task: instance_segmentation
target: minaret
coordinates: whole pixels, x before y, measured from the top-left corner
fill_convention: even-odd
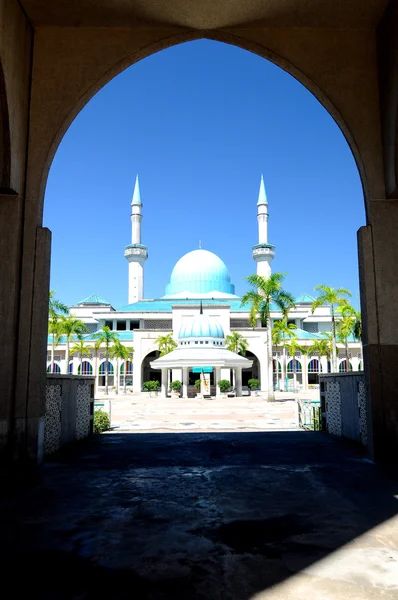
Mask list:
[[[265,189],[263,176],[261,176],[260,186],[257,205],[258,212],[257,216],[258,224],[258,244],[253,247],[253,258],[257,264],[257,274],[268,279],[271,274],[271,262],[275,255],[274,251],[274,246],[268,243],[268,203]]]
[[[132,243],[125,248],[124,254],[129,263],[128,268],[128,303],[130,304],[139,301],[143,299],[144,285],[144,271],[143,267],[144,263],[148,257],[148,248],[141,244],[141,232],[142,210],[143,205],[141,200],[138,175],[137,174],[131,206],[132,239]]]

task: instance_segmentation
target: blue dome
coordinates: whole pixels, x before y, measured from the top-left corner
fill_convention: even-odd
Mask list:
[[[194,318],[192,322],[186,324],[181,327],[178,338],[180,339],[193,338],[211,338],[224,339],[224,331],[220,324],[215,320],[203,314],[200,314]]]
[[[229,272],[224,262],[217,256],[213,253],[202,249],[198,249],[185,254],[175,265],[171,275],[170,282],[166,287],[166,296],[183,292],[199,293],[205,293],[216,291],[231,294],[235,294],[235,287],[231,282]]]

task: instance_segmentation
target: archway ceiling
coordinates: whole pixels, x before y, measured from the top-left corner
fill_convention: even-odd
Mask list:
[[[79,26],[128,27],[146,23],[201,29],[214,29],[254,24],[267,27],[294,27],[340,29],[374,29],[388,4],[388,0],[243,0],[77,0],[21,0],[23,7],[34,26]]]

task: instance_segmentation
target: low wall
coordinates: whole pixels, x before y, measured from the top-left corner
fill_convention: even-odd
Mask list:
[[[94,389],[95,377],[89,376],[47,374],[46,393],[45,426],[44,435],[44,455],[53,453],[66,444],[89,436],[93,430]]]
[[[369,422],[368,415],[368,406],[365,379],[363,372],[349,372],[351,373],[325,374],[319,375],[320,391],[321,409],[324,428],[331,434],[344,437],[353,440],[358,441],[367,447],[369,438],[368,433]]]

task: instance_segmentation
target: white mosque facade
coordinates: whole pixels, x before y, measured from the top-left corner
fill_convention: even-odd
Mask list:
[[[258,323],[254,329],[249,323],[250,306],[241,304],[241,298],[237,296],[226,264],[216,254],[204,249],[197,249],[187,253],[176,263],[162,297],[155,299],[144,299],[144,264],[148,257],[148,249],[141,240],[143,206],[137,177],[131,207],[132,243],[125,248],[125,256],[128,262],[128,304],[116,309],[106,300],[95,294],[70,307],[70,313],[85,322],[89,332],[82,337],[88,346],[95,346],[95,334],[105,326],[116,332],[123,345],[134,350],[131,359],[126,361],[111,359],[108,364],[109,386],[117,385],[135,393],[141,393],[145,381],[159,380],[163,396],[168,393],[168,381],[182,381],[182,397],[196,394],[194,383],[198,378],[198,366],[207,366],[212,394],[218,395],[217,380],[228,379],[235,385],[237,395],[247,388],[249,378],[259,379],[262,392],[268,390],[268,361],[265,329]],[[297,352],[294,357],[286,356],[288,383],[283,382],[280,376],[283,358],[282,348],[273,348],[274,383],[281,389],[295,382],[299,389],[306,390],[317,383],[317,373],[330,371],[330,364],[326,357],[309,356],[304,352]],[[289,321],[296,325],[295,333],[301,346],[307,348],[331,329],[330,306],[321,306],[312,313],[313,296],[303,294],[295,299],[295,307],[289,311]],[[54,368],[51,363],[51,336],[49,336],[47,370],[62,373],[94,375],[98,392],[105,386],[106,361],[103,347],[96,351],[92,348],[82,360],[74,354],[66,364],[66,340],[61,338],[54,351]],[[252,249],[258,275],[270,276],[274,248],[268,241],[268,205],[263,178],[261,180],[257,206],[258,242]],[[246,338],[249,347],[244,358],[225,349],[225,338],[235,330]],[[171,333],[178,346],[170,355],[159,358],[157,338]],[[353,340],[349,342],[350,360],[349,368],[355,371],[361,369],[361,350],[359,342]],[[341,346],[338,350],[339,371],[347,370],[345,349]],[[280,312],[273,310],[270,315],[274,321],[283,318]]]

